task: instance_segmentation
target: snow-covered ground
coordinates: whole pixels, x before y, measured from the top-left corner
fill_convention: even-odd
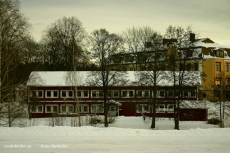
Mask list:
[[[118,117],[115,122],[109,128],[105,128],[101,125],[97,125],[97,127],[85,126],[81,127],[59,126],[52,127],[50,126],[44,126],[46,122],[42,119],[36,123],[40,126],[21,127],[0,127],[0,153],[21,153],[26,152],[31,153],[42,152],[51,153],[62,152],[67,153],[71,152],[76,153],[102,153],[106,152],[115,153],[119,152],[120,153],[147,153],[160,152],[164,153],[168,152],[172,153],[181,152],[192,153],[196,152],[203,153],[226,153],[230,151],[230,128],[226,128],[222,129],[217,126],[206,124],[206,122],[180,122],[181,130],[173,130],[174,125],[173,120],[165,119],[158,119],[156,123],[156,130],[150,130],[150,121],[148,118],[144,121],[142,117]]]

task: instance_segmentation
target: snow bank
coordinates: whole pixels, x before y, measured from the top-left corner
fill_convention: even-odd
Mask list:
[[[14,127],[8,128],[10,127],[0,127],[0,136],[230,136],[230,128],[221,129],[219,128],[205,129],[195,128],[197,129],[183,130],[153,130],[137,129],[117,128],[113,127],[105,128],[101,128],[88,126],[80,127],[72,127],[62,126],[58,127],[38,126],[34,126],[32,127],[28,127],[24,128]]]

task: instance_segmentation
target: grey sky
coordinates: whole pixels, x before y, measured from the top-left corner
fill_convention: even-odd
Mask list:
[[[40,40],[42,33],[50,24],[65,16],[68,17],[75,16],[80,20],[88,33],[91,33],[93,30],[101,28],[106,28],[109,32],[120,33],[130,27],[149,26],[163,34],[165,33],[165,29],[170,25],[177,26],[181,26],[185,27],[189,25],[192,25],[194,31],[200,34],[202,38],[208,37],[217,43],[228,46],[230,47],[230,0],[20,0],[21,4],[21,11],[29,20],[33,27],[32,34],[38,42]]]

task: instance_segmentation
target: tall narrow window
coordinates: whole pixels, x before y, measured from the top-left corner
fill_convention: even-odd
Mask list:
[[[221,72],[221,63],[217,62],[216,65],[216,70],[217,72]]]
[[[230,72],[230,63],[226,63],[226,72]]]

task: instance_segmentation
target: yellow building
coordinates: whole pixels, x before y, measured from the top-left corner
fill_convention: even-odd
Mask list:
[[[195,35],[191,33],[189,42],[192,42],[190,46],[186,48],[178,48],[180,55],[177,57],[182,57],[186,59],[186,63],[183,68],[189,71],[200,71],[203,75],[200,88],[200,99],[207,99],[211,101],[224,100],[230,100],[230,47],[226,47],[216,43],[208,38],[199,39],[195,39]],[[151,65],[154,61],[155,52],[147,49],[146,50],[142,50],[138,52],[132,53],[134,52],[126,52],[119,54],[114,55],[112,58],[111,69],[114,70],[137,71],[142,70],[151,70]],[[162,45],[164,46],[156,53],[159,54],[157,59],[158,63],[161,62],[165,62],[167,54],[170,50],[167,43],[169,42],[171,43],[176,41],[174,40],[172,41],[164,39]],[[182,67],[178,64],[177,68],[178,70]]]

